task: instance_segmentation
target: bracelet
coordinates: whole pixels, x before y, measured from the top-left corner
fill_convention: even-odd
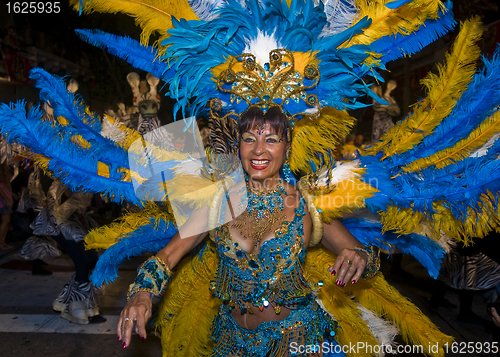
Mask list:
[[[173,274],[163,260],[157,256],[152,256],[143,263],[138,269],[138,274],[133,283],[130,285],[127,300],[129,300],[134,293],[141,292],[150,292],[150,297],[155,296],[161,297],[165,291],[168,285],[169,279]]]
[[[350,250],[356,251],[360,251],[367,255],[368,258],[366,267],[361,277],[364,279],[370,279],[374,277],[380,269],[380,250],[376,247],[364,247],[362,248],[358,247],[350,248]]]

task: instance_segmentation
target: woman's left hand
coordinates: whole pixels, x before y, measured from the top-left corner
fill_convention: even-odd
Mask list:
[[[365,269],[367,262],[368,257],[362,252],[344,248],[341,252],[337,257],[335,264],[328,269],[328,270],[333,276],[337,275],[336,285],[343,287],[346,286],[349,281],[354,284],[360,279]]]

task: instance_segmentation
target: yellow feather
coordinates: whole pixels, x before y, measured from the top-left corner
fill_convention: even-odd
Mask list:
[[[106,164],[102,162],[98,161],[97,174],[100,176],[104,177],[109,178],[110,171],[109,170],[109,166]]]
[[[423,169],[430,166],[434,166],[438,169],[462,160],[466,158],[475,150],[483,146],[487,141],[500,132],[500,111],[498,111],[493,115],[485,120],[479,127],[472,131],[468,137],[461,140],[452,147],[442,150],[428,157],[417,160],[402,168],[403,171],[408,172],[412,172]]]
[[[355,118],[348,115],[346,111],[342,111],[329,107],[323,107],[320,112],[310,118],[305,118],[296,123],[293,132],[293,138],[291,148],[290,167],[292,171],[302,171],[308,173],[310,172],[309,160],[314,161],[319,167],[320,161],[316,153],[326,152],[329,149],[334,148],[337,143],[344,137],[349,134],[350,130],[354,124]]]
[[[218,263],[218,258],[213,243],[207,239],[208,247],[203,254],[202,260],[199,255],[184,258],[178,266],[165,295],[161,302],[157,316],[156,327],[161,330],[162,347],[164,356],[188,357],[197,356],[211,356],[215,344],[211,340],[211,327],[213,319],[217,316],[222,301],[214,297],[210,289],[210,281],[215,279]]]
[[[334,316],[340,327],[336,331],[337,340],[340,345],[349,346],[356,345],[360,342],[370,346],[377,346],[378,342],[371,332],[369,327],[365,321],[360,316],[361,314],[355,302],[350,299],[347,295],[342,292],[336,291],[341,289],[332,283],[327,287],[323,287],[318,294],[318,298],[322,300],[323,305],[332,316]],[[345,353],[347,357],[362,356],[373,356],[369,353],[366,353],[369,349],[360,349],[357,354]]]
[[[354,24],[358,23],[362,18],[367,17],[372,20],[371,24],[361,33],[354,36],[339,47],[348,47],[360,44],[369,44],[378,39],[384,36],[392,35],[397,33],[407,35],[417,30],[428,19],[436,19],[440,8],[443,8],[443,4],[439,1],[431,0],[421,0],[413,1],[396,9],[389,9],[385,5],[393,0],[358,0],[356,4],[358,11]]]
[[[116,13],[120,12],[135,18],[136,24],[142,28],[141,39],[141,43],[148,45],[150,36],[157,31],[160,35],[157,43],[159,48],[162,41],[168,37],[167,31],[173,27],[171,17],[173,16],[178,19],[182,18],[188,20],[200,20],[191,8],[187,0],[92,0],[84,3],[83,10],[86,13],[96,12],[109,13]],[[75,10],[79,10],[79,0],[69,0]]]
[[[232,56],[227,57],[229,58],[223,57],[226,58],[226,62],[220,64],[216,66],[211,69],[212,75],[212,80],[217,83],[217,79],[221,73],[229,68],[229,63],[233,60],[234,56]],[[235,62],[232,67],[233,71],[238,72],[245,70],[241,62]]]
[[[126,235],[142,226],[149,224],[152,217],[157,221],[162,218],[174,222],[174,218],[171,209],[168,204],[164,205],[167,210],[161,209],[155,202],[148,202],[143,210],[138,213],[129,212],[109,225],[97,228],[89,232],[85,238],[86,249],[106,249],[113,245]]]
[[[304,273],[308,277],[308,281],[317,281],[322,280],[324,284],[318,293],[318,297],[327,311],[331,314],[338,323],[339,327],[336,331],[336,337],[339,343],[346,346],[356,345],[360,340],[371,346],[376,346],[378,343],[365,321],[360,318],[360,312],[355,302],[352,301],[349,296],[345,294],[341,288],[335,284],[335,280],[326,269],[335,263],[335,256],[320,244],[313,248],[309,248],[304,267]],[[371,356],[366,354],[361,350],[355,356]],[[355,357],[349,353],[345,355]]]
[[[327,310],[338,319],[340,328],[336,331],[339,338],[339,342],[345,345],[352,344],[356,345],[361,342],[369,346],[375,346],[379,343],[373,336],[368,327],[360,317],[355,301],[359,301],[364,307],[375,312],[380,316],[395,323],[399,328],[405,341],[423,346],[426,354],[433,355],[427,348],[439,342],[440,350],[435,356],[443,356],[444,352],[442,347],[444,343],[453,341],[451,337],[444,334],[413,304],[385,281],[381,273],[372,279],[358,281],[355,285],[349,284],[344,288],[340,288],[334,284],[334,280],[326,269],[334,264],[336,257],[320,244],[319,246],[308,250],[304,270],[309,279],[316,281],[322,280],[324,285],[318,294]]]
[[[419,143],[426,136],[432,133],[441,120],[449,114],[471,80],[476,68],[475,64],[480,55],[480,50],[478,45],[483,29],[478,17],[476,17],[463,23],[459,34],[450,53],[446,55],[446,64],[438,66],[439,75],[429,73],[422,83],[426,88],[428,95],[415,105],[413,112],[404,121],[400,122],[382,137],[380,142],[367,150],[367,154],[375,154],[381,150],[385,151],[383,159],[389,156],[409,150]]]
[[[210,180],[201,177],[184,174],[178,174],[168,181],[168,197],[172,204],[186,204],[193,208],[198,209],[205,206],[212,206],[214,197],[217,193],[220,187],[219,183],[214,183]],[[227,180],[227,184],[231,187],[231,182]]]
[[[128,145],[127,152],[135,154],[137,158],[135,164],[140,165],[147,168],[153,158],[155,162],[166,162],[172,160],[177,160],[182,161],[189,157],[189,154],[175,151],[168,151],[157,147],[152,143],[146,141],[139,133],[137,139],[127,137],[125,145]],[[143,177],[138,172],[137,171],[127,171],[125,176],[132,176],[140,185],[148,179]]]
[[[140,162],[146,164],[150,162],[153,158],[159,162],[165,162],[171,160],[184,160],[188,158],[190,154],[176,151],[168,151],[158,147],[152,142],[146,141],[143,137],[139,135],[137,139],[133,142],[132,142],[128,148],[129,152],[133,153],[137,155],[141,158]],[[145,152],[146,147],[148,153],[146,156]]]
[[[443,344],[452,342],[453,338],[444,334],[413,304],[385,281],[380,272],[377,276],[369,280],[361,280],[354,285],[349,284],[346,288],[354,294],[355,298],[365,307],[376,312],[387,320],[394,322],[399,328],[403,339],[408,343],[418,346],[422,346],[426,355],[439,356],[444,356]],[[433,353],[428,348],[439,343],[439,353]]]
[[[69,123],[69,119],[68,121],[65,117],[61,116],[57,116],[59,117],[56,117],[56,120],[63,126],[67,126]]]
[[[52,178],[52,174],[48,169],[49,162],[52,159],[44,155],[36,153],[33,152],[28,149],[26,153],[27,157],[35,164],[39,166],[44,172],[44,174],[45,174]]]
[[[87,149],[91,147],[91,144],[80,135],[74,135],[70,140],[75,144],[79,146],[80,148]]]
[[[317,66],[319,65],[321,61],[316,58],[316,55],[320,52],[318,51],[310,52],[306,52],[292,51],[293,56],[295,61],[294,64],[294,68],[301,73],[305,73],[304,72],[305,67],[309,64],[313,64]]]
[[[336,218],[341,218],[344,214],[356,211],[361,208],[365,207],[365,200],[373,196],[378,190],[367,183],[362,181],[358,178],[353,177],[347,180],[339,182],[331,192],[320,192],[319,194],[315,194],[314,206],[322,210],[322,217],[324,222],[328,222]],[[359,173],[364,173],[365,169],[360,169],[355,171]]]
[[[449,237],[464,242],[466,245],[472,242],[471,238],[483,238],[500,224],[500,200],[489,191],[483,194],[475,207],[469,207],[466,213],[461,217],[454,217],[451,212],[444,202],[437,202],[432,206],[435,213],[428,217],[422,213],[414,211],[410,208],[403,208],[395,206],[391,206],[384,212],[379,212],[384,231],[393,231],[399,234],[421,233],[422,225],[425,225],[434,240],[439,240],[441,232],[445,234]]]

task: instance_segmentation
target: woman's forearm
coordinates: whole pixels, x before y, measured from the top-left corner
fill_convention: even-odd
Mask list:
[[[364,247],[349,231],[343,224],[340,220],[333,220],[329,223],[324,225],[324,233],[322,243],[326,248],[338,256],[342,251],[344,249],[349,249],[357,247]]]
[[[169,269],[174,269],[177,264],[181,261],[181,259],[199,244],[201,243],[208,233],[204,232],[197,235],[186,238],[181,238],[180,234],[177,232],[168,244],[156,254],[159,257],[166,263]]]

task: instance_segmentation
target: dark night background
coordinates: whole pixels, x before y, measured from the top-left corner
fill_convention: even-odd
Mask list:
[[[68,1],[60,1],[61,12],[57,14],[21,14],[7,13],[7,1],[2,0],[0,10],[0,39],[4,39],[8,32],[8,28],[13,26],[16,32],[17,42],[21,52],[28,52],[34,47],[71,62],[78,66],[85,68],[85,73],[72,74],[56,60],[38,60],[35,65],[43,68],[53,74],[75,78],[80,83],[78,92],[94,111],[102,112],[107,107],[113,107],[119,102],[123,102],[128,106],[132,104],[132,93],[126,79],[126,75],[132,71],[137,71],[145,79],[145,72],[135,69],[126,62],[100,49],[88,44],[79,38],[73,30],[78,29],[97,29],[117,35],[125,35],[138,40],[141,32],[140,28],[136,26],[133,18],[123,14],[106,14],[96,13],[80,15],[69,6]],[[165,111],[169,111],[170,101],[164,97],[161,110],[166,115]],[[2,98],[0,90],[0,102],[7,101]],[[155,37],[151,36],[151,43],[155,42]],[[28,89],[21,89],[20,93],[25,93]],[[13,2],[11,1],[11,13]]]

